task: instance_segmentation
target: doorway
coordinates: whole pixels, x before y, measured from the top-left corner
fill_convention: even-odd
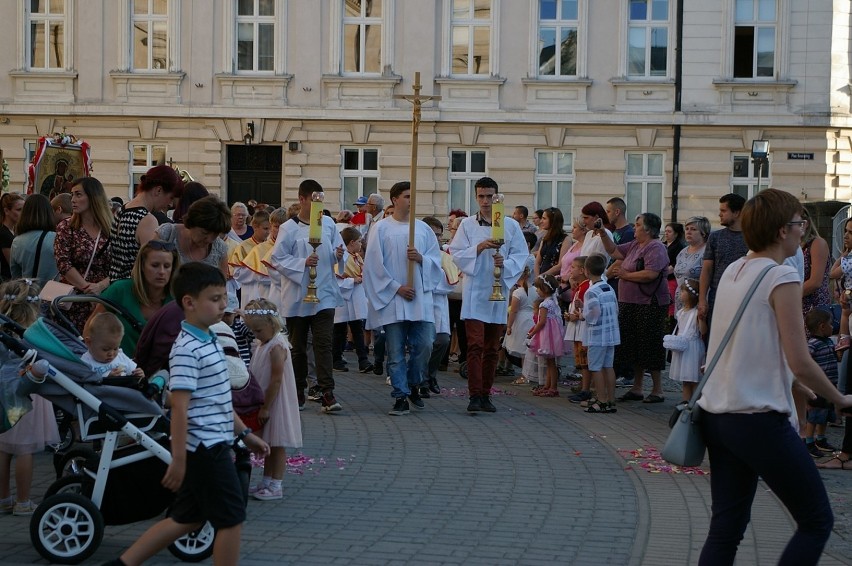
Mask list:
[[[246,145],[227,145],[227,197],[229,205],[239,201],[244,203],[253,199],[259,203],[263,203],[279,208],[282,203],[282,170],[283,150],[282,146]]]

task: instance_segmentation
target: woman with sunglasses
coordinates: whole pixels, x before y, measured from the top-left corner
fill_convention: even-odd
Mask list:
[[[144,325],[160,308],[173,300],[170,293],[171,283],[179,265],[178,253],[174,244],[155,239],[149,241],[142,247],[132,268],[130,279],[125,279],[114,282],[100,296],[121,306],[135,319]],[[121,345],[122,350],[130,357],[134,356],[140,332],[134,329],[129,321],[120,316],[125,330]],[[91,315],[106,311],[104,306],[98,304]]]

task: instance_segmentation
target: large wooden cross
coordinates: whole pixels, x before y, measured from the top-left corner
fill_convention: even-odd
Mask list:
[[[414,248],[415,228],[416,192],[418,148],[418,134],[421,117],[421,106],[423,101],[439,101],[442,97],[433,95],[421,96],[420,72],[415,72],[413,88],[414,94],[394,95],[393,99],[403,99],[413,104],[410,180],[410,201],[409,224],[409,246]],[[407,282],[409,286],[413,287],[414,267],[414,260],[409,260]]]

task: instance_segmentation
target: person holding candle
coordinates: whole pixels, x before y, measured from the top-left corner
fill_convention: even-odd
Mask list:
[[[409,400],[419,409],[426,407],[419,394],[419,386],[425,374],[435,338],[435,321],[433,303],[433,292],[439,285],[444,275],[441,265],[441,252],[434,234],[429,226],[420,220],[414,220],[414,245],[409,239],[411,187],[407,180],[393,185],[390,191],[390,199],[394,207],[393,215],[376,225],[374,237],[366,253],[364,275],[364,287],[370,307],[368,314],[372,319],[372,327],[383,326],[385,334],[388,367],[395,404],[389,414],[396,416],[409,414]],[[411,261],[414,265],[412,278],[407,277]],[[407,345],[410,357],[404,359]]]
[[[490,177],[483,177],[474,184],[479,211],[475,216],[467,217],[460,224],[449,248],[455,262],[464,275],[463,280],[461,317],[464,321],[467,341],[467,369],[470,400],[467,410],[471,412],[496,412],[490,399],[490,391],[493,383],[501,341],[505,332],[508,313],[508,293],[523,271],[530,253],[518,222],[501,214],[501,227],[493,226],[492,204],[499,185]],[[490,300],[495,282],[499,285],[504,299],[497,301]],[[500,278],[495,281],[494,273],[495,267],[501,268]]]
[[[278,301],[280,312],[285,317],[292,349],[292,358],[300,407],[304,405],[308,371],[307,350],[309,330],[312,335],[318,385],[322,393],[322,412],[333,412],[342,410],[334,395],[332,340],[335,308],[344,304],[334,273],[334,264],[338,264],[339,273],[345,268],[342,262],[344,244],[333,219],[322,214],[322,187],[317,181],[308,179],[301,183],[298,190],[299,214],[281,225],[276,242],[266,263],[281,274]],[[315,285],[317,302],[304,302],[309,286],[311,266],[316,269]],[[320,244],[312,251],[312,242]]]

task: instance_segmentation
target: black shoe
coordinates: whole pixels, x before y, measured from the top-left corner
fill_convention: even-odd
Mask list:
[[[433,383],[429,383],[428,388],[428,390],[432,393],[436,395],[440,395],[441,394],[441,390],[437,383]]]
[[[420,386],[419,389],[419,396],[424,399],[428,399],[431,398],[431,395],[428,387],[424,386]]]
[[[364,365],[359,368],[360,373],[368,373],[374,370],[374,366],[368,362]]]
[[[375,375],[379,376],[383,375],[383,363],[378,362],[373,364],[372,370]]]
[[[470,396],[469,404],[467,408],[467,412],[480,412],[482,409],[481,401],[479,396]]]
[[[817,446],[814,442],[808,443],[806,441],[806,447],[809,454],[815,458],[821,458],[825,456],[825,455]]]
[[[425,404],[418,392],[418,387],[413,387],[408,397],[408,398],[415,407],[419,409],[425,409]]]
[[[308,393],[308,399],[313,401],[320,402],[322,399],[322,392],[318,385],[309,388]]]
[[[816,439],[814,443],[817,448],[821,451],[826,452],[833,452],[839,450],[835,446],[831,445],[827,438],[821,439]]]
[[[410,413],[409,402],[404,398],[397,398],[394,405],[393,409],[387,414],[394,416],[399,416],[406,415]]]
[[[348,367],[345,362],[341,361],[338,361],[333,363],[333,369],[336,371],[346,372],[348,371]]]
[[[480,400],[481,410],[485,412],[493,413],[497,411],[497,408],[491,403],[489,395],[481,395]]]

